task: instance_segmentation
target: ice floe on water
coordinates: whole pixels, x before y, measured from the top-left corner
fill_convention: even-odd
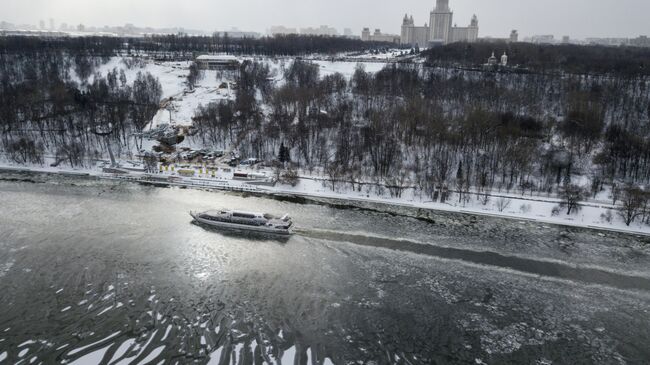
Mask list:
[[[210,273],[206,272],[202,272],[194,275],[197,279],[203,280],[209,277]]]
[[[69,363],[71,365],[81,365],[100,364],[105,355],[108,350],[112,345],[107,346],[83,356]]]
[[[35,332],[57,344],[49,348],[28,345],[5,353],[15,362],[38,356],[35,362],[54,363],[61,360],[115,363],[158,362],[163,358],[214,364],[227,359],[230,364],[261,354],[265,361],[290,365],[296,361],[321,364],[393,361],[415,364],[431,363],[433,350],[440,356],[463,354],[463,363],[498,363],[495,358],[504,362],[536,364],[537,360],[565,355],[568,363],[582,363],[593,346],[603,349],[602,363],[613,363],[611,339],[620,339],[627,332],[616,325],[628,317],[648,320],[647,305],[631,305],[630,301],[599,287],[588,287],[580,283],[550,281],[539,277],[451,260],[439,260],[416,251],[392,250],[372,246],[379,239],[370,234],[357,239],[361,244],[346,240],[322,239],[297,235],[285,245],[258,241],[235,245],[219,234],[203,232],[192,225],[185,232],[182,224],[175,227],[192,247],[192,254],[184,254],[177,241],[166,241],[156,228],[143,223],[134,234],[133,248],[122,247],[113,269],[101,265],[115,251],[102,252],[111,245],[94,246],[70,267],[54,267],[50,288],[36,304],[30,303],[29,327],[24,334],[19,321],[2,322],[14,332],[0,348],[27,340]],[[232,268],[198,282],[187,267],[210,261],[204,253],[227,253]],[[76,285],[73,276],[83,264],[94,269],[80,280],[95,280],[93,296],[83,294],[91,285],[84,281]],[[634,355],[642,354],[642,330],[630,328],[629,345]],[[577,355],[561,353],[553,347],[563,346],[565,340],[573,341]],[[46,324],[38,323],[44,311],[49,309],[53,320]],[[82,305],[62,315],[58,310],[68,303]],[[29,296],[9,286],[5,289],[16,298]],[[449,343],[447,335],[459,340],[449,350],[438,344]],[[396,223],[381,226],[402,227],[404,218],[388,217]],[[154,250],[161,255],[154,260],[140,254]],[[375,224],[355,213],[359,219],[347,221]],[[106,336],[120,330],[123,335],[106,340]],[[29,347],[29,353],[17,358],[18,352]],[[74,320],[80,324],[65,332]],[[165,222],[169,209],[158,218]],[[72,244],[70,250],[87,251]],[[427,242],[404,235],[406,240]],[[285,202],[276,211],[287,211]],[[431,333],[440,334],[441,338],[430,338]],[[203,266],[195,272],[211,271]],[[335,212],[346,217],[353,213]],[[53,295],[61,287],[62,295]],[[454,246],[445,241],[440,246]],[[128,289],[120,283],[129,281]],[[170,265],[158,265],[163,260]]]
[[[32,340],[28,340],[18,345],[19,348],[24,346],[36,343],[36,341]]]
[[[294,360],[296,356],[296,350],[295,345],[283,351],[282,356],[280,361],[282,365],[290,365],[294,363]]]
[[[154,330],[148,337],[147,342],[143,345],[138,345],[135,340],[127,340],[124,345],[127,343],[131,344],[129,346],[124,348],[124,353],[130,349],[138,352],[134,355],[125,358],[114,364],[117,365],[124,365],[129,364],[147,350],[147,349],[155,337],[159,330]],[[116,361],[120,357],[113,357]],[[121,345],[118,350],[122,349]],[[145,333],[143,336],[147,336]]]
[[[104,309],[96,315],[99,316],[100,316],[112,309],[115,307],[112,305]]]
[[[209,359],[207,363],[207,365],[219,365],[220,363],[223,347],[220,347],[213,352],[209,354]]]
[[[117,336],[121,333],[121,331],[117,331],[108,336],[104,338],[87,345],[77,348],[74,349],[68,352],[67,355],[70,356],[78,353],[109,340]]]
[[[136,342],[135,339],[130,338],[121,344],[115,352],[111,359],[108,363],[112,363],[116,361],[126,354],[127,351],[134,346]]]
[[[161,354],[165,348],[165,346],[161,345],[150,352],[144,359],[139,362],[142,364],[148,364]]]
[[[242,355],[242,350],[244,347],[244,343],[237,343],[232,351],[232,355],[231,359],[232,363],[242,363],[241,359]]]
[[[165,332],[161,340],[161,341],[165,341],[167,338],[172,328],[172,325],[167,325],[166,331]]]

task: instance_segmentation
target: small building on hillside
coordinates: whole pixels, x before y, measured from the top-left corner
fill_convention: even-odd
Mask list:
[[[497,64],[497,59],[494,52],[491,53],[493,54],[489,57],[486,65],[489,66],[496,66]]]
[[[240,63],[238,59],[234,56],[228,55],[202,55],[197,57],[195,61],[201,70],[206,70],[229,71],[234,71],[239,69]]]

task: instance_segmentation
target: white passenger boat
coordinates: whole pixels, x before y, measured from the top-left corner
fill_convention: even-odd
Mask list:
[[[247,212],[232,210],[213,210],[204,212],[190,212],[190,215],[198,222],[207,225],[215,227],[259,232],[283,235],[289,235],[293,234],[291,228],[293,224],[290,217],[287,214],[280,218],[275,217],[270,214]]]

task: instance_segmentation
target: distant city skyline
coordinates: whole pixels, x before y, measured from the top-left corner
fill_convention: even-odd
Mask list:
[[[343,34],[346,27],[355,35],[360,35],[363,27],[380,28],[384,33],[400,34],[401,21],[405,13],[428,14],[435,5],[435,0],[406,0],[379,4],[373,0],[342,1],[338,0],[313,0],[308,2],[295,0],[245,0],[234,2],[199,0],[184,2],[165,0],[139,0],[135,1],[117,0],[21,0],[3,4],[0,20],[18,25],[27,24],[49,28],[54,21],[56,30],[63,22],[72,27],[81,24],[100,28],[105,25],[118,26],[130,23],[140,27],[197,29],[207,32],[228,30],[234,27],[240,30],[257,32],[265,34],[274,26],[300,29],[315,28],[325,25],[335,28],[339,34]],[[615,2],[596,0],[573,0],[569,3],[561,0],[534,1],[518,0],[501,0],[498,4],[473,0],[453,0],[450,5],[459,20],[469,19],[475,13],[481,20],[480,37],[507,38],[512,29],[517,29],[521,39],[542,34],[553,34],[558,40],[567,34],[572,39],[583,39],[593,37],[635,37],[649,34],[646,17],[650,10],[650,2],[643,0],[622,0]],[[419,21],[424,24],[424,18]]]

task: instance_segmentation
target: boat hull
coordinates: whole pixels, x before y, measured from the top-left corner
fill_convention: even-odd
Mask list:
[[[190,212],[190,214],[196,222],[209,226],[219,228],[242,231],[249,231],[284,236],[289,236],[294,233],[290,230],[282,230],[270,228],[262,226],[255,226],[240,224],[224,222],[214,221],[201,218],[198,213]]]

